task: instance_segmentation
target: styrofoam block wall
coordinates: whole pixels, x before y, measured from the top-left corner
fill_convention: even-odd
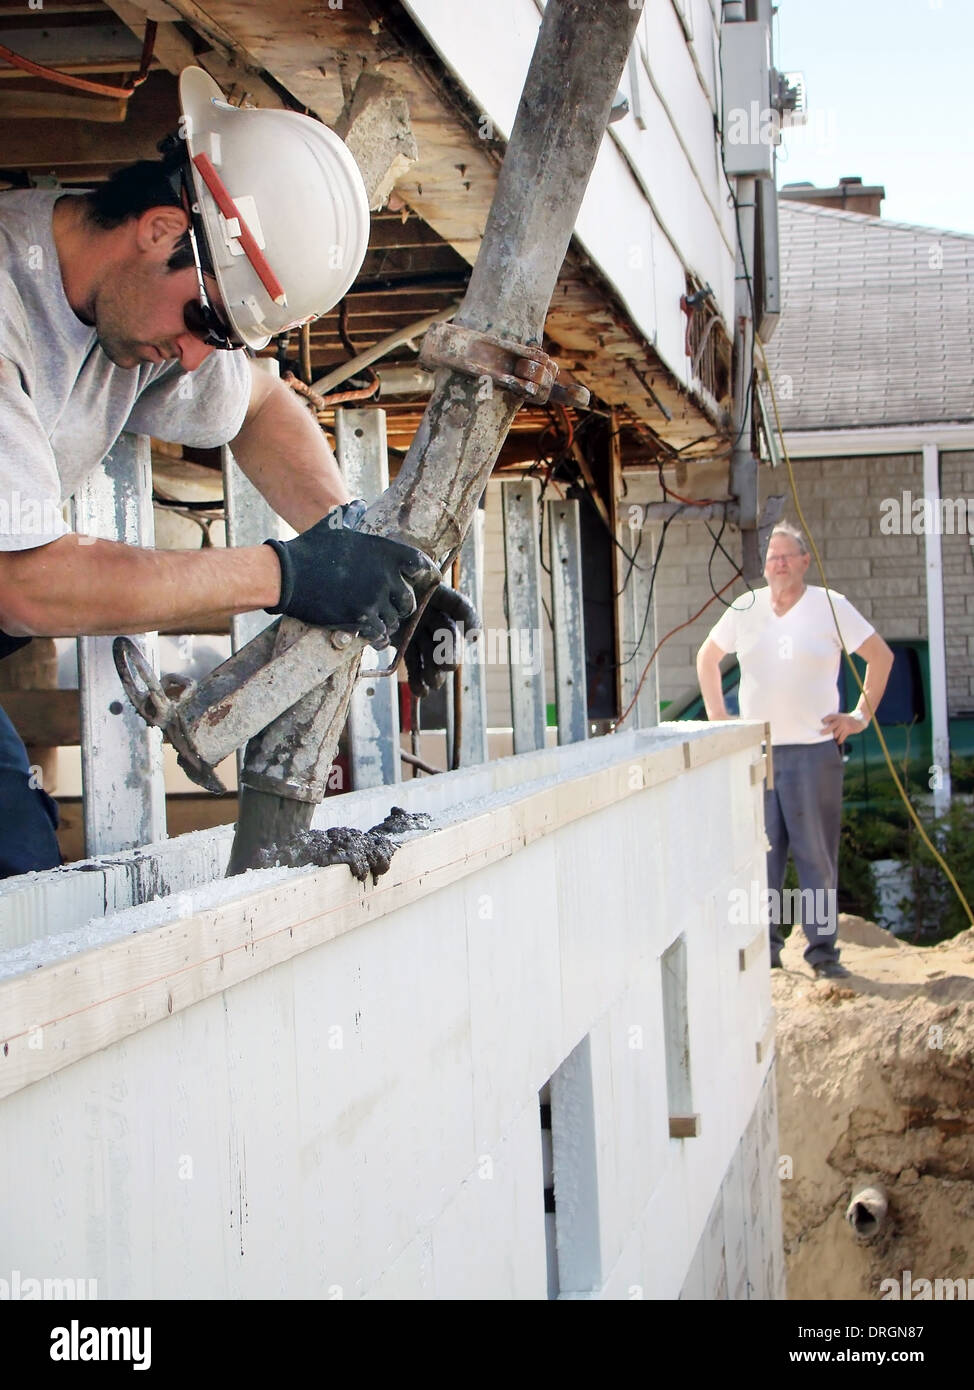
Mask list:
[[[753,1046],[770,1003],[766,959],[741,974],[736,954],[752,932],[727,924],[727,891],[763,877],[764,852],[750,771],[755,749],[742,749],[562,826],[506,858],[197,1003],[0,1101],[0,1160],[10,1178],[0,1222],[0,1253],[25,1275],[96,1277],[101,1297],[544,1297],[546,1286],[539,1091],[585,1039],[591,1074],[591,1122],[597,1186],[599,1284],[565,1296],[674,1297],[693,1286],[739,1288],[744,1210],[748,1293],[772,1289],[777,1241],[774,1115],[767,1100],[768,1059],[757,1063]],[[686,936],[693,1105],[703,1119],[700,1139],[669,1139],[659,956],[681,931]],[[548,760],[568,778],[614,752],[605,747]],[[726,833],[733,804],[743,811],[748,834]],[[431,802],[445,794],[439,779],[425,783]],[[719,1256],[716,1202],[720,1202],[724,1254]]]

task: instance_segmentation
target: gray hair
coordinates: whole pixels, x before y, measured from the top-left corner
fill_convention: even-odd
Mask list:
[[[801,553],[806,555],[810,554],[809,547],[801,530],[789,522],[784,521],[777,523],[773,528],[769,540],[773,539],[775,535],[786,535],[795,541]]]

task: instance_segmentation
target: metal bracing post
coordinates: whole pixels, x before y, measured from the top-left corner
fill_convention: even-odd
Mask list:
[[[522,346],[540,348],[547,311],[642,9],[621,0],[548,0],[483,239],[455,325]],[[466,372],[458,365],[437,368],[435,389],[395,483],[363,519],[364,529],[403,537],[428,553],[442,566],[459,550],[506,433],[527,391],[493,376]],[[279,647],[293,642],[295,659],[332,673],[250,742],[246,756],[237,832],[228,873],[240,872],[253,864],[263,847],[287,839],[310,824],[346,715],[363,645],[359,639],[339,644],[342,635],[283,621],[276,640]],[[337,649],[344,653],[337,669],[331,661]]]
[[[588,735],[586,669],[579,504],[577,500],[556,500],[546,503],[552,594],[552,626],[553,630],[558,742],[562,744],[584,740]]]
[[[933,765],[939,769],[939,776],[934,774],[933,803],[936,815],[943,815],[950,808],[951,794],[949,719],[943,590],[943,568],[941,538],[937,526],[925,527],[924,544],[927,621],[931,699],[932,745]],[[939,449],[936,444],[923,444],[924,498],[930,501],[933,517],[940,515],[940,466]]]
[[[83,798],[86,853],[90,856],[139,847],[166,838],[166,821],[162,745],[160,730],[148,727],[125,699],[112,656],[112,637],[78,637]],[[103,468],[85,480],[73,497],[73,524],[79,535],[120,541],[132,545],[151,547],[154,541],[150,441],[147,437],[123,434],[104,461]],[[136,639],[151,662],[157,662],[157,636],[152,632]]]
[[[754,178],[739,177],[736,181],[737,217],[739,240],[737,251],[735,313],[734,445],[731,457],[730,488],[737,501],[742,540],[742,568],[746,579],[757,580],[761,574],[757,533],[758,499],[757,463],[752,448],[752,416],[754,360],[754,328],[751,295],[753,286],[756,183]]]
[[[469,641],[460,674],[462,711],[460,766],[470,766],[487,762],[489,757],[486,676],[486,633],[480,632]],[[483,614],[485,553],[484,546],[485,512],[478,506],[460,552],[459,590],[471,599],[478,613]]]
[[[757,462],[752,449],[752,429],[754,358],[753,290],[755,261],[756,179],[739,175],[735,180],[735,210],[737,237],[735,268],[735,306],[733,416],[734,439],[730,467],[730,491],[737,501],[742,539],[742,568],[745,579],[753,581],[761,578],[758,537],[758,493]],[[746,21],[746,5],[735,0],[724,5],[723,18],[725,24]]]
[[[540,486],[535,479],[505,483],[501,484],[505,557],[510,683],[514,753],[539,750],[545,747],[546,707],[543,656],[543,621],[539,532],[539,500]]]
[[[221,449],[228,546],[241,547],[261,544],[270,537],[285,540],[294,536],[295,532],[278,515],[237,465],[229,448]],[[232,616],[231,621],[231,641],[233,651],[238,651],[274,620],[264,609]],[[274,358],[259,358],[254,361],[254,368],[279,378],[279,365]]]
[[[398,688],[396,679],[379,676],[370,680],[364,673],[388,664],[389,652],[382,657],[371,647],[365,647],[362,659],[362,671],[352,694],[349,710],[349,754],[352,788],[356,790],[366,787],[393,784],[400,781]],[[338,408],[335,415],[337,456],[348,489],[352,497],[374,502],[389,485],[385,411],[381,409],[349,410]]]
[[[627,729],[655,727],[659,722],[658,666],[654,663],[636,694],[641,677],[656,647],[657,635],[655,592],[651,595],[652,576],[657,557],[661,527],[653,525],[643,517],[641,538],[635,525],[619,533],[626,550],[637,559],[632,565],[622,556],[619,561],[621,592],[617,601],[620,715],[632,707],[624,722]]]
[[[226,521],[227,545],[237,547],[259,545],[269,538],[288,540],[296,533],[274,510],[270,504],[250,481],[237,464],[229,447],[225,446],[221,451]],[[263,609],[231,616],[231,650],[238,652],[275,620]],[[276,377],[280,376],[280,366],[275,358],[254,358],[254,368]],[[237,750],[237,767],[238,781],[243,768],[244,748]]]

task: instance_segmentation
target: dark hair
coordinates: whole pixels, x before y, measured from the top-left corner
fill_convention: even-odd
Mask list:
[[[172,175],[176,166],[169,160],[142,160],[114,172],[106,182],[95,187],[86,197],[89,220],[102,229],[112,230],[158,206],[182,206],[180,197],[173,185]],[[168,270],[176,271],[188,268],[194,264],[188,235],[183,234],[167,263]]]

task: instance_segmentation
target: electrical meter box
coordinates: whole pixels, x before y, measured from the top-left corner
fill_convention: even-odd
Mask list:
[[[773,154],[780,135],[780,115],[772,105],[770,46],[770,27],[763,22],[738,22],[723,24],[721,35],[721,61],[723,96],[723,154],[727,176],[773,177]]]

